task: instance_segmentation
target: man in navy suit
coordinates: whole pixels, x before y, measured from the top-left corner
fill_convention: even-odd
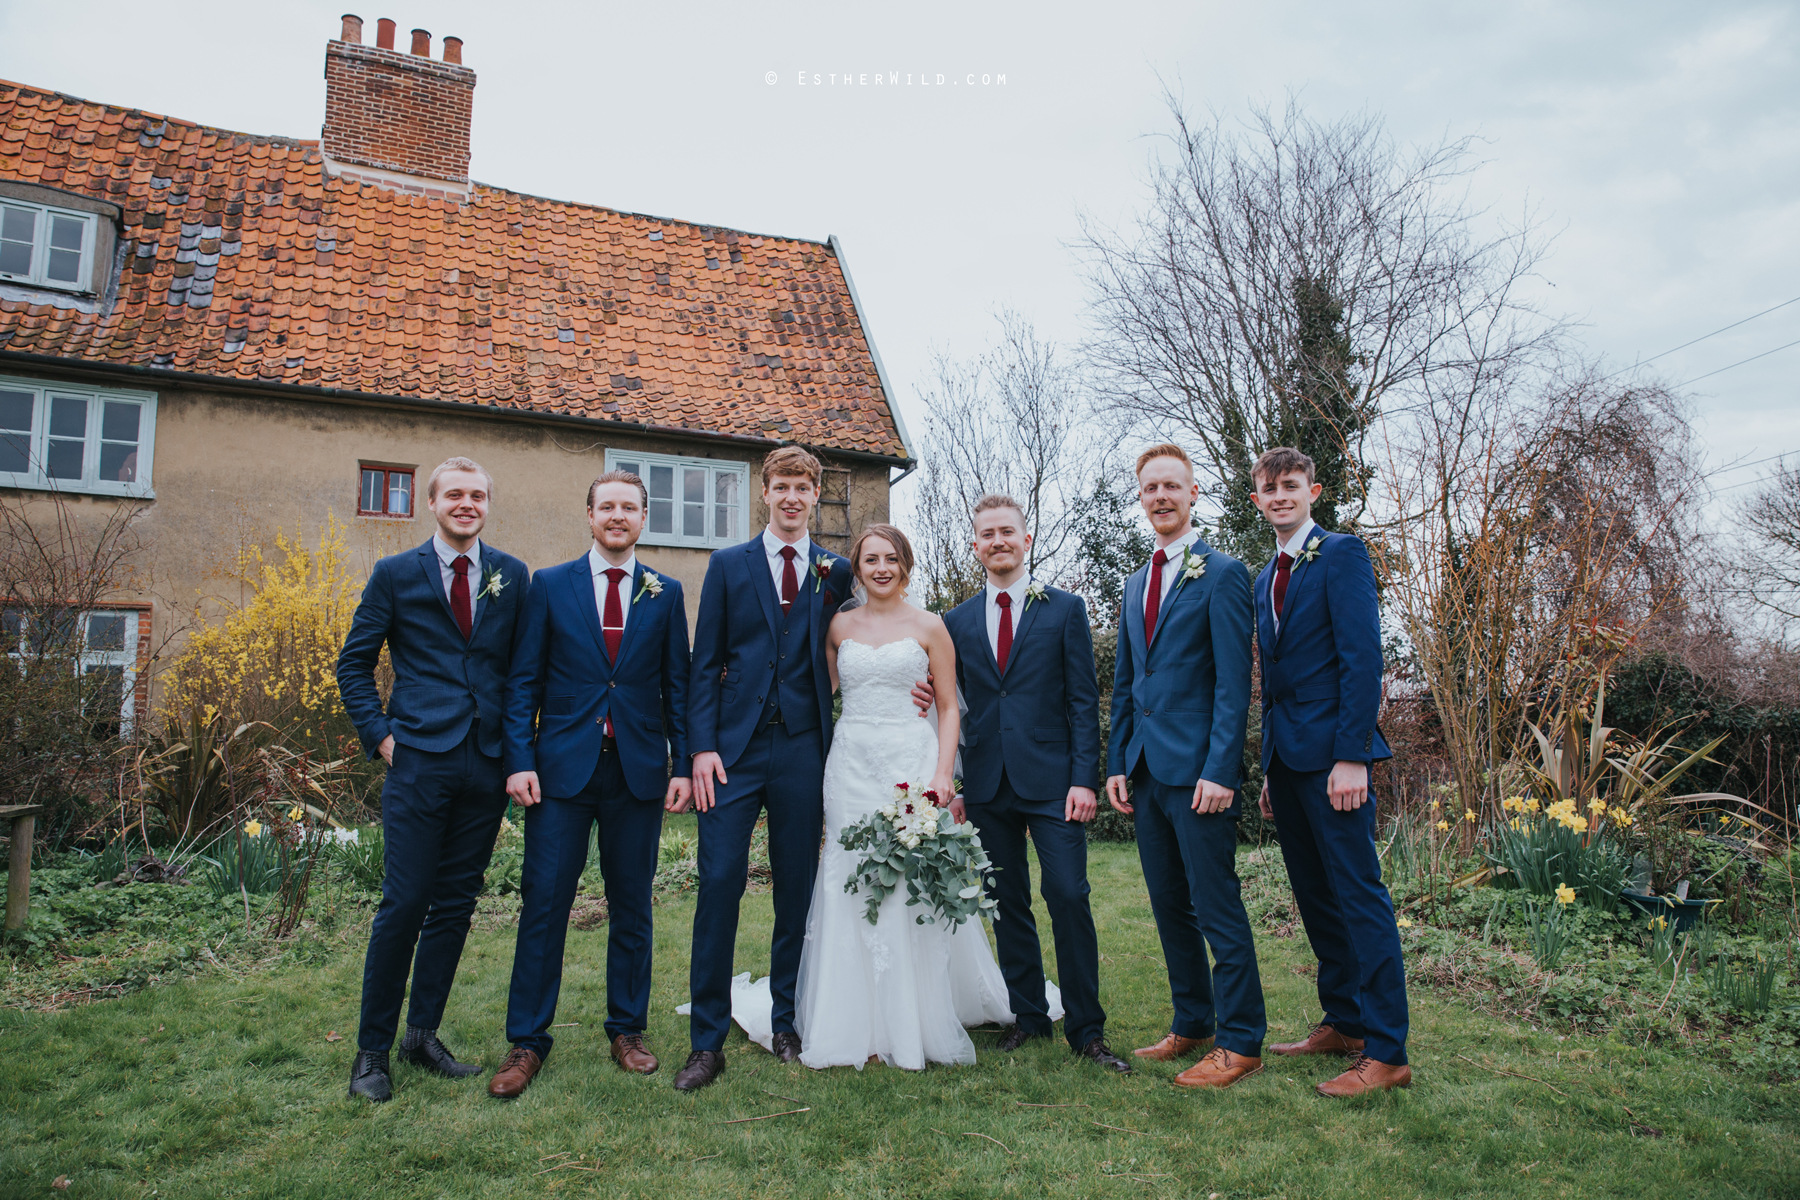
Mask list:
[[[1265,778],[1259,807],[1275,823],[1296,902],[1319,965],[1317,983],[1323,1018],[1304,1041],[1272,1046],[1273,1054],[1354,1054],[1351,1067],[1316,1090],[1336,1098],[1410,1084],[1405,1045],[1409,1024],[1402,953],[1390,895],[1382,883],[1376,843],[1376,807],[1369,783],[1370,762],[1392,756],[1376,725],[1382,689],[1383,663],[1376,585],[1367,549],[1357,536],[1323,531],[1311,521],[1310,508],[1321,492],[1312,459],[1293,448],[1275,448],[1260,456],[1253,468],[1254,502],[1275,531],[1279,552],[1257,579],[1256,596],[1263,688],[1262,758]]]
[[[501,758],[503,697],[517,617],[528,576],[524,563],[480,541],[493,487],[487,472],[468,458],[451,458],[430,473],[427,492],[438,530],[426,544],[378,561],[365,588],[336,667],[343,703],[371,760],[379,755],[389,766],[381,801],[385,851],[383,897],[375,914],[366,957],[360,1029],[348,1092],[382,1102],[391,1097],[390,1054],[410,969],[413,990],[399,1057],[451,1078],[476,1074],[479,1068],[457,1062],[436,1035],[506,804]],[[375,681],[375,670],[385,643],[394,671],[394,687],[385,711]]]
[[[1213,1045],[1174,1081],[1186,1087],[1227,1087],[1259,1071],[1266,1018],[1253,940],[1235,868],[1237,797],[1251,683],[1250,633],[1252,620],[1250,579],[1242,563],[1205,545],[1191,523],[1191,507],[1198,494],[1191,462],[1179,445],[1152,446],[1136,462],[1141,504],[1154,530],[1158,548],[1151,562],[1128,579],[1119,620],[1107,793],[1115,810],[1134,814],[1137,843],[1170,980],[1174,1009],[1170,1034],[1137,1055],[1165,1062]],[[1209,973],[1206,952],[1210,944],[1215,962]]]
[[[968,710],[962,729],[963,794],[952,806],[956,818],[973,820],[995,867],[996,940],[1016,1025],[1000,1040],[999,1049],[1010,1052],[1051,1031],[1041,950],[1031,905],[1027,831],[1039,857],[1042,893],[1051,919],[1065,1013],[1064,1034],[1072,1051],[1101,1066],[1129,1075],[1131,1066],[1111,1052],[1104,1039],[1105,1014],[1099,1000],[1097,937],[1088,899],[1086,825],[1095,812],[1100,753],[1097,686],[1087,611],[1080,597],[1030,580],[1025,557],[1032,541],[1020,504],[1006,495],[987,495],[977,501],[973,517],[975,550],[987,573],[987,587],[943,617],[956,647],[957,680]]]
[[[659,1064],[645,1045],[653,952],[652,892],[664,806],[680,812],[690,797],[686,773],[669,776],[670,756],[684,773],[689,644],[681,583],[647,570],[634,557],[647,510],[647,491],[637,474],[611,470],[590,485],[587,512],[593,543],[581,558],[535,573],[521,618],[508,683],[505,724],[507,791],[526,811],[522,902],[505,1030],[512,1048],[488,1087],[493,1096],[513,1099],[525,1090],[551,1050],[570,910],[595,825],[608,912],[607,1032],[614,1061],[624,1070],[650,1075]]]
[[[697,614],[689,696],[688,746],[699,826],[698,891],[691,952],[691,1053],[673,1083],[688,1092],[712,1083],[725,1068],[723,1046],[731,1021],[730,990],[740,901],[746,885],[749,845],[759,815],[766,811],[775,912],[770,956],[773,1050],[785,1063],[798,1060],[803,1045],[793,1025],[797,974],[823,830],[822,772],[831,737],[833,690],[824,649],[827,626],[851,591],[850,562],[811,542],[807,530],[819,493],[822,464],[798,445],[771,451],[762,466],[762,498],[770,513],[769,527],[749,542],[711,554]],[[929,688],[914,692],[924,708],[932,697]]]

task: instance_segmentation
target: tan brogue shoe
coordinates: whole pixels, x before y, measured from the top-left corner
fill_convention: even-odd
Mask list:
[[[1315,1026],[1306,1038],[1297,1042],[1269,1045],[1269,1053],[1285,1056],[1301,1056],[1331,1054],[1347,1055],[1362,1053],[1365,1044],[1364,1040],[1346,1036],[1329,1024],[1322,1023]]]
[[[1198,1052],[1202,1053],[1210,1049],[1214,1041],[1213,1037],[1199,1038],[1186,1038],[1171,1032],[1155,1044],[1133,1050],[1134,1056],[1162,1062],[1172,1061]]]
[[[1177,1076],[1173,1082],[1180,1087],[1196,1088],[1201,1087],[1226,1088],[1263,1070],[1261,1058],[1241,1055],[1215,1045],[1200,1061]]]
[[[491,1080],[488,1089],[492,1096],[505,1099],[516,1098],[524,1092],[542,1065],[542,1061],[534,1052],[516,1045],[508,1054]]]
[[[659,1062],[647,1049],[642,1033],[636,1034],[624,1034],[614,1037],[611,1044],[611,1057],[625,1071],[646,1075],[655,1073],[659,1067]]]
[[[1342,1074],[1317,1086],[1316,1091],[1321,1095],[1334,1098],[1345,1098],[1376,1091],[1410,1086],[1412,1075],[1409,1065],[1403,1064],[1396,1066],[1383,1063],[1360,1054]]]

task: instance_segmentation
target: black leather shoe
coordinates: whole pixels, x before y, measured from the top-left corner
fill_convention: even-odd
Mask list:
[[[684,1066],[674,1077],[674,1088],[683,1091],[694,1091],[709,1085],[725,1072],[726,1061],[722,1053],[697,1050],[689,1054]]]
[[[466,1077],[481,1073],[482,1067],[458,1062],[437,1036],[435,1031],[409,1026],[397,1052],[397,1057],[441,1076],[454,1079]]]
[[[1013,1052],[1024,1046],[1027,1042],[1036,1038],[1047,1038],[1048,1034],[1037,1034],[1031,1033],[1018,1026],[1014,1026],[1002,1036],[997,1045],[997,1049],[1003,1052]]]
[[[388,1051],[359,1051],[354,1058],[348,1092],[350,1098],[362,1097],[375,1102],[387,1102],[392,1096],[389,1056]]]
[[[773,1054],[783,1063],[792,1063],[799,1060],[802,1050],[802,1041],[799,1035],[793,1032],[778,1032],[773,1035],[771,1050]]]
[[[1114,1054],[1101,1037],[1094,1037],[1078,1051],[1077,1055],[1091,1061],[1097,1065],[1125,1075],[1132,1074],[1132,1066],[1125,1060]]]

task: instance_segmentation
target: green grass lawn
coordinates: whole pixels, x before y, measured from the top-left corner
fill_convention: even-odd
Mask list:
[[[652,1078],[629,1077],[611,1066],[603,1033],[605,929],[571,933],[559,1022],[557,1050],[525,1098],[508,1104],[487,1098],[484,1077],[453,1084],[398,1065],[395,1101],[381,1107],[346,1100],[366,929],[348,933],[354,948],[321,966],[197,978],[59,1012],[0,1011],[0,1195],[96,1197],[880,1196],[1459,1197],[1800,1196],[1800,1097],[1792,1086],[1704,1065],[1698,1055],[1533,1030],[1472,1012],[1450,997],[1413,993],[1412,1089],[1345,1103],[1318,1098],[1311,1087],[1338,1070],[1336,1060],[1270,1060],[1264,1073],[1224,1093],[1188,1094],[1168,1082],[1183,1064],[1147,1065],[1125,1080],[1076,1063],[1059,1040],[1001,1057],[994,1033],[976,1033],[980,1064],[911,1074],[881,1067],[816,1073],[775,1060],[735,1034],[723,1081],[693,1096],[674,1093],[669,1080],[687,1051],[685,1001],[692,895],[659,907],[651,1043],[666,1065]],[[1091,869],[1111,1044],[1123,1053],[1160,1035],[1170,1017],[1167,987],[1134,846],[1095,844]],[[459,1056],[493,1067],[505,1051],[502,1032],[513,932],[480,928],[471,937],[443,1035]],[[1305,938],[1263,936],[1259,945],[1273,1041],[1301,1034],[1317,1016]],[[765,972],[770,897],[746,898],[737,967]]]

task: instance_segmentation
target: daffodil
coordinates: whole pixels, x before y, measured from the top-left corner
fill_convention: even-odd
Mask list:
[[[1576,891],[1567,885],[1559,885],[1556,889],[1555,893],[1558,903],[1565,905],[1573,904],[1576,898]]]
[[[254,820],[250,820],[245,823],[243,827],[243,832],[251,837],[259,837],[262,831],[263,827],[261,823]]]
[[[1465,822],[1475,823],[1478,819],[1478,813],[1472,808],[1466,808],[1464,815]]]
[[[292,822],[298,823],[305,816],[305,811],[303,807],[296,805],[289,810],[288,814],[288,819]]]
[[[1449,821],[1441,819],[1436,822],[1436,828],[1440,831],[1446,831],[1450,828]]]
[[[1414,925],[1410,919],[1403,917],[1398,917],[1396,923],[1399,928],[1410,928]]]

